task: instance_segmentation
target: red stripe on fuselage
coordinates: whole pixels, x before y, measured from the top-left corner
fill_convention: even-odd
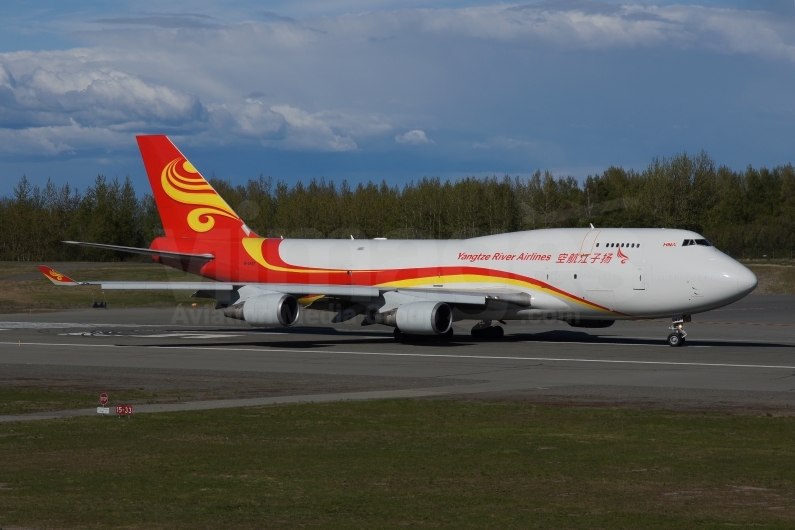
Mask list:
[[[152,248],[195,254],[212,253],[216,259],[195,269],[188,269],[207,278],[220,281],[247,283],[268,283],[377,286],[401,281],[427,279],[429,284],[433,283],[433,278],[458,275],[477,275],[492,279],[496,284],[505,279],[523,282],[604,311],[611,309],[583,299],[538,279],[511,272],[481,267],[467,266],[440,266],[398,269],[337,271],[289,264],[281,258],[279,248],[283,239],[265,239],[262,244],[264,257],[271,266],[293,270],[283,271],[268,269],[253,261],[240,242],[233,240],[209,241],[160,238],[153,243]],[[179,264],[165,263],[173,267],[180,268]]]

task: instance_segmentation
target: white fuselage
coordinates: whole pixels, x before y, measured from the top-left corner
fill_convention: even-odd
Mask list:
[[[500,318],[633,319],[690,315],[724,306],[749,294],[758,285],[755,275],[740,263],[711,246],[694,245],[682,246],[685,240],[703,240],[702,236],[690,231],[670,229],[569,229],[536,230],[457,240],[284,240],[279,249],[280,258],[291,265],[351,271],[353,278],[366,271],[417,270],[411,277],[381,284],[410,288],[521,291],[532,295],[531,307],[503,312]]]

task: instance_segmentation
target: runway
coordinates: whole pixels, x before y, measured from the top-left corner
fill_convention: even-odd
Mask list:
[[[168,396],[145,405],[154,411],[169,407],[191,408],[190,403],[222,402],[229,406],[275,402],[392,397],[450,397],[468,399],[518,399],[539,402],[588,403],[675,408],[783,409],[795,406],[795,296],[753,295],[729,307],[692,317],[685,348],[670,348],[665,342],[669,321],[619,322],[607,329],[578,329],[559,322],[509,323],[501,342],[476,341],[469,336],[470,323],[457,323],[454,341],[399,344],[392,339],[390,327],[363,327],[354,322],[331,326],[329,314],[307,311],[296,328],[261,330],[224,318],[218,312],[199,308],[82,310],[40,314],[0,315],[0,385],[70,388],[90,392],[132,389],[163,392]]]

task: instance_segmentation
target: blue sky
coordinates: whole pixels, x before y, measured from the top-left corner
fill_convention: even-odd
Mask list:
[[[749,164],[772,166],[792,162],[795,127],[795,7],[793,0],[652,1],[545,0],[517,4],[450,0],[436,2],[339,0],[253,1],[56,1],[26,2],[11,0],[0,4],[0,195],[8,194],[23,173],[39,185],[48,179],[84,188],[97,174],[131,176],[140,192],[149,190],[134,138],[137,133],[167,133],[206,177],[212,173],[239,183],[263,173],[289,182],[321,176],[331,180],[406,182],[427,176],[527,175],[540,168],[581,178],[614,165],[643,169],[653,157],[705,150],[719,162],[739,169]]]

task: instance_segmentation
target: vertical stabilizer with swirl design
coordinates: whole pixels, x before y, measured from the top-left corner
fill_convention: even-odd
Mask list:
[[[242,220],[166,136],[162,135],[137,136],[139,146],[167,238],[208,239],[220,239],[235,238],[249,233]]]

